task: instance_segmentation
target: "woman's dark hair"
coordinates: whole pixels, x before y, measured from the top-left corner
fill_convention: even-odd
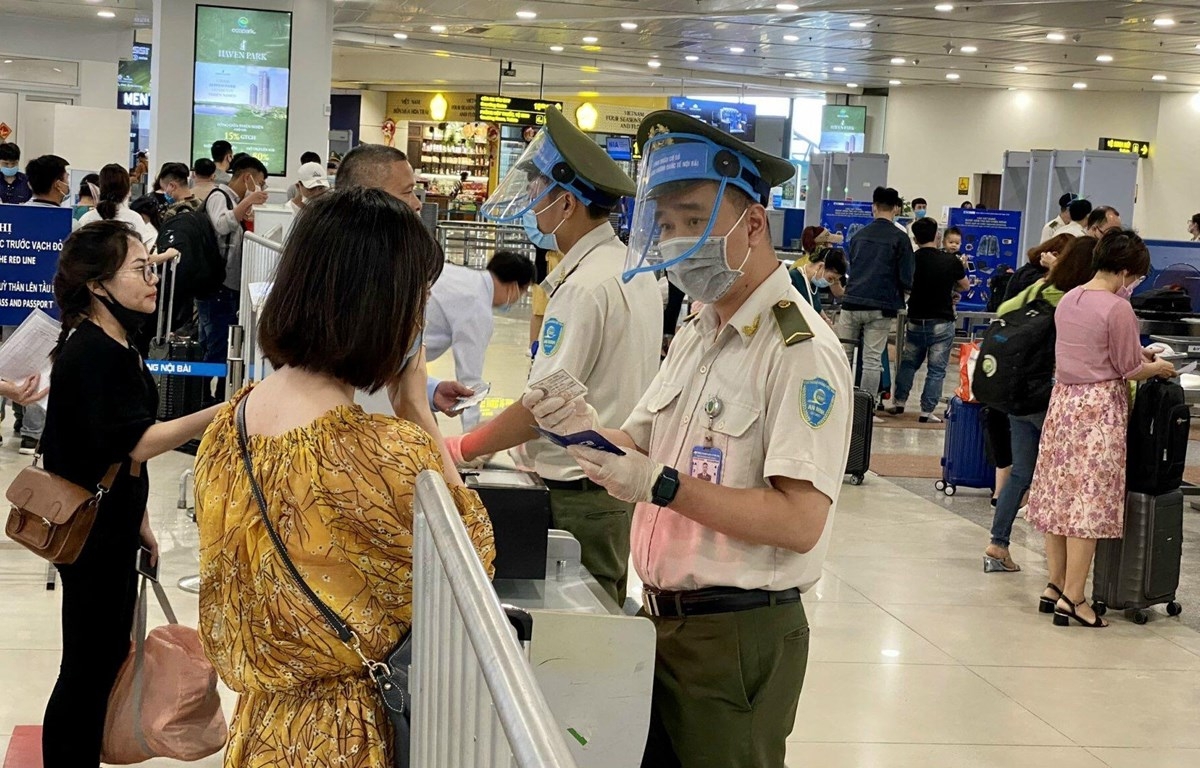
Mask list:
[[[290,366],[328,375],[358,388],[376,392],[395,377],[423,321],[427,292],[443,264],[438,247],[419,217],[405,204],[376,188],[337,189],[315,199],[296,220],[283,251],[273,286],[260,318],[259,342],[265,355],[275,368]]]
[[[1070,248],[1075,237],[1068,233],[1063,233],[1055,236],[1048,240],[1035,246],[1028,251],[1027,255],[1029,262],[1040,268],[1041,266],[1041,258],[1043,253],[1051,252],[1061,255]]]
[[[119,205],[125,201],[130,192],[130,177],[126,168],[119,164],[110,164],[103,167],[99,174],[99,184],[100,196],[97,202],[96,209],[101,218],[107,220],[113,219],[116,215]]]
[[[1192,216],[1190,220],[1194,224],[1198,227],[1200,227],[1200,212]]]
[[[839,275],[844,276],[847,270],[847,260],[845,252],[841,249],[835,248],[824,250],[824,261],[825,269],[833,272]]]
[[[1093,255],[1098,241],[1092,236],[1075,237],[1064,250],[1059,252],[1058,258],[1045,279],[1047,283],[1065,293],[1090,281],[1094,276]]]
[[[99,186],[100,179],[98,174],[92,173],[86,175],[81,181],[78,194],[79,198],[92,198],[93,194],[91,189],[91,185]]]
[[[88,283],[105,281],[113,278],[126,260],[131,239],[135,240],[139,237],[127,223],[117,220],[102,220],[84,226],[72,233],[65,242],[59,258],[53,285],[55,299],[59,309],[62,331],[50,358],[55,359],[72,330],[89,316],[93,296]]]
[[[1095,247],[1093,264],[1096,271],[1114,274],[1125,272],[1132,276],[1145,276],[1149,272],[1151,263],[1149,250],[1140,236],[1132,230],[1114,230],[1106,233]]]
[[[129,207],[134,212],[145,216],[149,219],[149,223],[157,230],[161,228],[161,211],[159,199],[152,195],[144,195],[130,202]]]
[[[817,245],[816,240],[820,235],[826,231],[823,227],[817,226],[808,226],[802,231],[801,240],[801,247],[805,253],[812,254],[816,251]]]
[[[960,206],[961,209],[973,209],[974,205],[969,201],[963,201]]]

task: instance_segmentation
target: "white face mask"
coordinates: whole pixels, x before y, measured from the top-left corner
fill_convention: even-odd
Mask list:
[[[728,237],[742,222],[746,214],[745,210],[742,215],[725,236],[709,237],[702,242],[699,237],[676,238],[660,243],[659,250],[664,261],[670,261],[692,249],[697,249],[684,260],[667,268],[667,274],[669,281],[692,298],[706,304],[715,303],[725,296],[743,274],[742,270],[749,258],[751,249],[747,247],[746,254],[737,268],[730,267],[727,257]]]

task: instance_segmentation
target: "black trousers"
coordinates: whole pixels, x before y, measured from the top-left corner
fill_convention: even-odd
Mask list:
[[[129,652],[137,587],[135,564],[138,543],[137,532],[95,531],[76,563],[58,567],[62,583],[62,628],[63,652],[59,675],[45,713],[43,727],[43,768],[94,768],[99,765],[102,738],[109,697],[119,671]]]

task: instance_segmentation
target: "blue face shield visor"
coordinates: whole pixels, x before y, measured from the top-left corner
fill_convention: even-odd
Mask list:
[[[604,192],[589,183],[567,162],[550,137],[549,130],[542,130],[534,138],[481,207],[481,213],[486,219],[500,223],[519,223],[528,211],[542,209],[544,200],[558,187],[587,203],[594,203],[613,208],[620,199]]]

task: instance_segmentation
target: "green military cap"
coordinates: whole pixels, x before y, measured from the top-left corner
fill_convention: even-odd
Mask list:
[[[556,163],[551,164],[550,169],[538,168],[541,172],[572,190],[589,202],[608,206],[615,205],[621,197],[636,195],[636,184],[596,141],[578,128],[556,107],[551,107],[546,110],[545,130],[551,143],[569,170]],[[537,166],[545,164],[538,161]]]
[[[638,146],[646,153],[648,143],[658,136],[669,133],[696,136],[732,152],[740,167],[734,169],[727,161],[719,168],[702,168],[692,177],[698,180],[725,176],[733,184],[765,204],[769,197],[769,189],[795,177],[796,170],[790,161],[763,151],[687,114],[671,110],[660,110],[649,114],[640,125],[637,136]],[[678,181],[679,173],[668,173],[668,177]]]

